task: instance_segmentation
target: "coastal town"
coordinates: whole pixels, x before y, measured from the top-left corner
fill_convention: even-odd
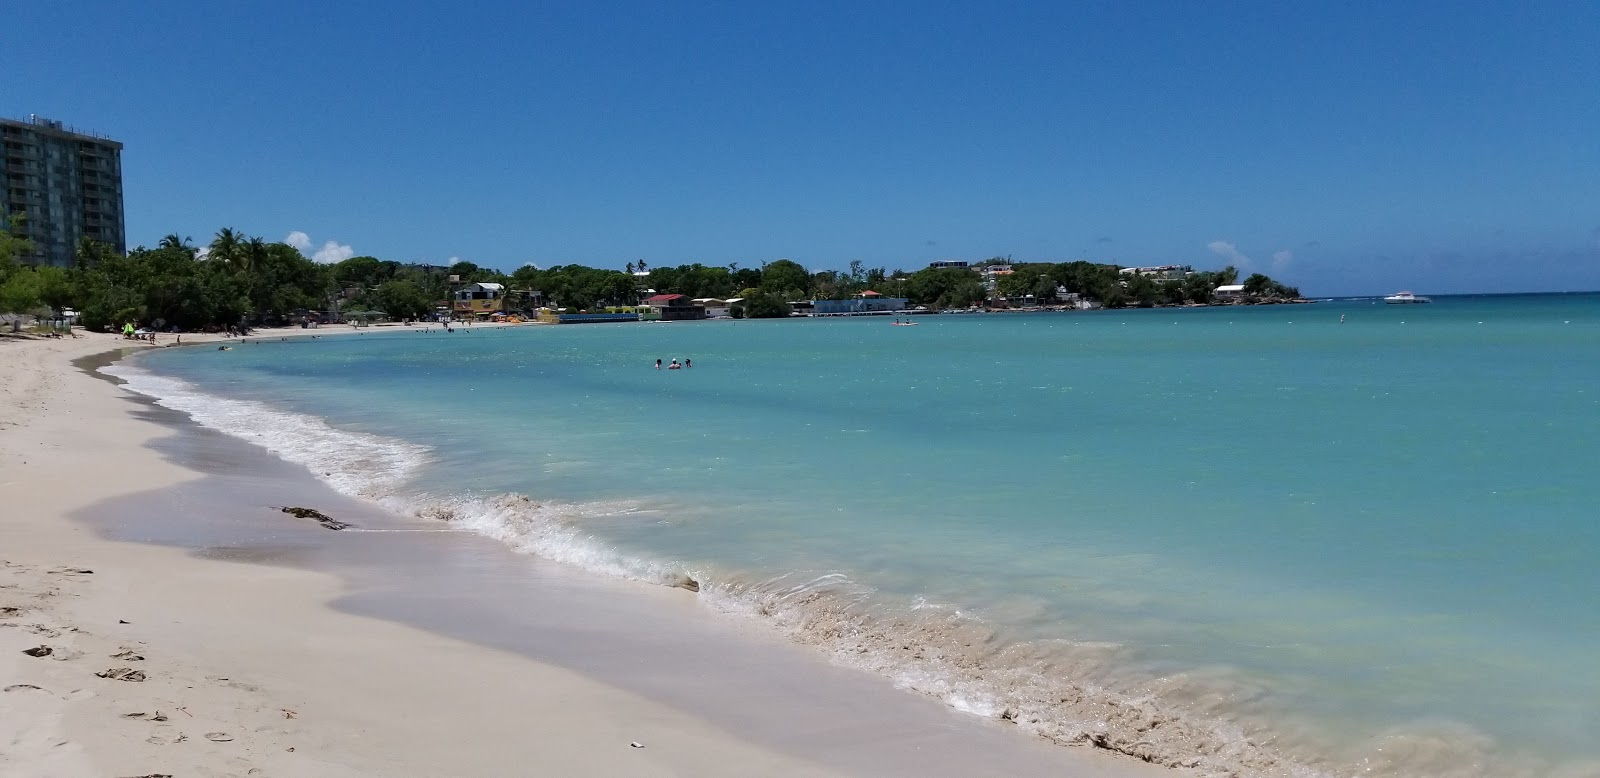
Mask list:
[[[526,262],[509,272],[462,261],[436,265],[355,255],[330,262],[293,238],[273,242],[225,227],[203,244],[174,232],[153,247],[126,246],[120,141],[35,115],[27,120],[0,119],[0,177],[5,183],[0,229],[0,314],[10,329],[80,325],[93,330],[201,331],[245,327],[459,320],[582,323],[1032,311],[1088,311],[1109,308],[1307,303],[1297,290],[1256,272],[1243,278],[1234,266],[1206,272],[1187,264],[1132,266],[1082,260],[1050,262],[994,257],[978,261],[939,259],[911,272],[850,262],[846,270],[812,268],[786,258],[761,262],[757,266],[689,264],[653,267],[643,258],[613,270],[572,263],[545,267]]]

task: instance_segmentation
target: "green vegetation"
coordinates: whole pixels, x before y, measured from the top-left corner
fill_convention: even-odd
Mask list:
[[[766,292],[758,292],[743,301],[741,317],[746,318],[778,318],[787,317],[791,311],[790,306],[780,297],[774,294]]]
[[[362,255],[331,265],[317,264],[292,247],[223,228],[203,250],[188,238],[169,234],[153,249],[138,247],[124,257],[88,240],[79,246],[75,268],[25,267],[15,259],[29,247],[13,233],[15,221],[0,230],[0,312],[45,314],[76,307],[85,327],[114,330],[126,322],[188,330],[286,322],[313,311],[381,311],[396,319],[422,318],[447,305],[452,287],[478,282],[503,284],[518,301],[541,299],[547,304],[579,311],[633,305],[648,294],[681,294],[691,298],[745,298],[731,313],[755,319],[788,316],[792,300],[849,298],[870,290],[934,309],[963,308],[983,304],[990,296],[1055,303],[1058,288],[1110,307],[1209,304],[1217,286],[1237,283],[1238,271],[1199,272],[1180,280],[1156,280],[1122,272],[1117,266],[1078,261],[1062,263],[1010,263],[996,256],[971,268],[928,268],[912,272],[867,267],[853,260],[847,271],[812,271],[784,258],[752,268],[709,266],[697,263],[651,269],[645,260],[627,263],[625,272],[570,264],[543,268],[527,265],[507,274],[462,261],[448,266],[400,263]],[[1248,301],[1270,301],[1297,297],[1299,292],[1256,272],[1243,281]],[[999,276],[991,295],[978,268],[1009,263],[1012,273]]]
[[[1300,296],[1298,288],[1285,286],[1260,273],[1254,273],[1243,282],[1244,292],[1247,296],[1266,297],[1281,297],[1296,298]]]

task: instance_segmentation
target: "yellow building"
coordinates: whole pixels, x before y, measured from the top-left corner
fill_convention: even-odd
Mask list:
[[[503,285],[492,283],[476,283],[461,288],[454,293],[453,311],[456,316],[486,317],[506,310],[506,295]]]

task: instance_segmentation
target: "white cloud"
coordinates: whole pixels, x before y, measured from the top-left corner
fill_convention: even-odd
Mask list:
[[[461,258],[458,256],[450,256],[446,261],[446,265],[453,265],[461,261]]]
[[[1252,261],[1249,257],[1241,253],[1233,243],[1221,240],[1216,240],[1208,244],[1208,248],[1214,253],[1224,258],[1237,267],[1241,269],[1249,267]]]
[[[308,255],[316,262],[324,264],[334,264],[350,258],[354,255],[354,249],[349,245],[341,244],[333,240],[326,241],[321,248],[312,253],[311,250],[314,244],[307,232],[297,230],[289,233],[282,242],[296,249],[303,255]]]
[[[1275,252],[1272,256],[1272,267],[1275,272],[1284,270],[1293,261],[1294,256],[1292,251],[1286,249]]]
[[[330,239],[311,257],[315,262],[327,264],[337,263],[355,256],[353,249],[350,245],[342,245]]]
[[[205,260],[211,252],[211,248],[208,246],[201,246],[196,251],[196,258],[199,260]]]

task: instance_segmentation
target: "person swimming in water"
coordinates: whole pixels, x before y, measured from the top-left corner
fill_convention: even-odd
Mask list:
[[[688,358],[685,358],[684,363],[684,368],[688,368],[692,367],[692,360]]]
[[[663,364],[662,359],[658,358],[655,362],[655,369],[660,370]]]
[[[682,368],[682,366],[675,357],[669,365],[667,369],[672,370],[677,370]]]

